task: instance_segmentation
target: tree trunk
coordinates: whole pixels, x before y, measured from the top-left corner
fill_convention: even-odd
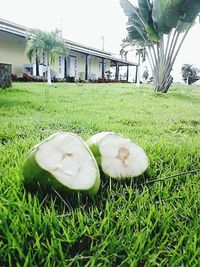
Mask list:
[[[139,52],[138,58],[138,62],[137,75],[137,80],[136,85],[139,86],[140,84],[140,67],[141,69],[140,62],[140,58],[141,56]]]
[[[12,65],[10,64],[6,64],[0,63],[0,88],[8,88],[12,87]]]
[[[48,85],[51,85],[51,77],[50,66],[47,66],[47,81]]]
[[[173,81],[173,77],[170,75],[169,75],[166,80],[164,80],[161,84],[157,85],[156,84],[155,91],[155,92],[168,93],[166,92],[170,89],[169,88]]]
[[[36,76],[39,76],[39,65],[38,56],[36,56]]]

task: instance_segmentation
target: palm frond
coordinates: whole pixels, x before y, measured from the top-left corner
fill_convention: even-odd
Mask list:
[[[36,29],[32,29],[27,33],[26,40],[27,40],[25,52],[26,56],[28,57],[30,61],[32,60],[34,56],[39,56],[43,53],[45,52],[48,58],[47,61],[51,63],[51,64],[55,63],[56,58],[60,55],[66,55],[70,52],[67,46],[62,39],[60,39],[58,35],[58,31],[46,32]]]

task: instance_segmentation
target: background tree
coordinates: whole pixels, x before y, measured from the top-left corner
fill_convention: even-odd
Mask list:
[[[127,47],[126,40],[127,39],[124,39],[122,40],[121,49],[119,53],[121,57],[121,59],[128,61],[127,60],[127,56],[130,51],[128,50],[126,50],[126,45]]]
[[[25,52],[25,53],[31,62],[34,57],[39,58],[43,52],[44,53],[45,53],[47,60],[47,80],[48,84],[51,84],[51,77],[50,66],[54,64],[59,55],[67,56],[68,54],[69,49],[68,48],[62,39],[60,39],[58,35],[59,33],[58,31],[50,32],[45,32],[35,29],[33,29],[28,32],[27,36],[27,40]]]
[[[145,48],[136,46],[135,51],[137,57],[138,55],[138,63],[137,61],[138,66],[136,70],[136,81],[137,85],[139,85],[141,81],[140,82],[140,78],[141,62],[142,59],[142,62],[145,62],[146,58],[146,50]]]
[[[191,84],[200,79],[200,76],[197,75],[200,73],[200,70],[197,68],[193,67],[193,65],[189,64],[184,64],[181,69],[183,79],[187,84]]]
[[[127,0],[119,0],[125,14],[128,18],[127,26],[128,36],[126,40],[127,45],[137,45],[146,50],[146,55],[149,61],[152,70],[153,80],[155,87],[155,91],[166,93],[168,90],[173,80],[170,74],[176,58],[185,39],[188,33],[200,11],[200,0],[151,0],[138,0],[138,6],[134,6]]]
[[[143,47],[138,46],[138,44],[133,44],[130,49],[130,46],[129,42],[126,37],[126,39],[123,39],[122,42],[121,47],[122,47],[120,51],[121,58],[126,60],[127,62],[127,57],[129,52],[134,51],[136,56],[138,57],[138,59],[136,71],[136,79],[135,84],[136,82],[138,86],[140,83],[140,73],[141,61],[144,62],[145,62],[146,58],[146,49]]]

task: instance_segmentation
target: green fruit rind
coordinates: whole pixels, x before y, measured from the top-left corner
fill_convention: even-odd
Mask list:
[[[145,152],[140,146],[128,138],[125,137],[113,132],[102,132],[96,134],[92,136],[88,139],[87,143],[92,152],[95,157],[100,168],[106,176],[119,180],[140,176],[149,166],[149,162]],[[123,165],[120,156],[116,154],[113,157],[113,154],[109,152],[106,156],[105,154],[105,150],[110,151],[116,150],[117,152],[120,147],[126,152],[126,147],[128,152],[128,158],[132,152],[132,159],[134,154],[137,154],[139,158],[136,157],[132,164],[129,159],[128,167],[126,164],[127,162],[123,161]],[[121,143],[116,142],[114,145],[108,142],[109,138],[114,140],[118,139]],[[124,148],[123,142],[127,143]],[[112,167],[114,169],[111,171]],[[103,145],[104,147],[104,152],[103,149]],[[123,150],[122,153],[123,156]],[[134,153],[133,151],[134,148]]]
[[[23,169],[22,174],[23,174],[25,187],[32,191],[37,191],[38,189],[43,192],[48,192],[52,188],[57,191],[61,193],[71,192],[77,192],[77,191],[89,194],[89,195],[93,195],[97,193],[100,185],[100,175],[98,167],[95,158],[86,143],[80,137],[73,133],[63,132],[59,132],[52,135],[48,138],[31,149],[26,158],[23,165]],[[65,133],[72,135],[80,141],[88,151],[89,155],[92,159],[94,166],[96,170],[96,177],[94,183],[90,188],[86,189],[73,189],[61,183],[53,173],[44,169],[37,160],[36,157],[37,152],[44,143],[52,139],[58,135]]]

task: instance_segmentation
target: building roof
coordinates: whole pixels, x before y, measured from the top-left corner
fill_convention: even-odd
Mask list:
[[[105,51],[88,46],[79,43],[63,38],[62,37],[63,40],[69,48],[70,50],[94,56],[111,60],[113,63],[117,63],[122,66],[130,65],[131,66],[137,66],[137,64],[132,62],[117,58],[110,52]],[[8,32],[24,38],[26,37],[26,33],[31,29],[29,28],[0,18],[0,31]]]

